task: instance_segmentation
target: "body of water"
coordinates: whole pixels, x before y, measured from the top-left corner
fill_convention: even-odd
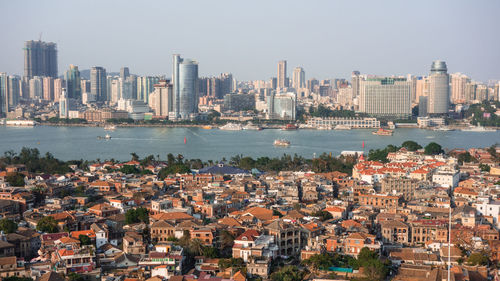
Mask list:
[[[93,160],[98,159],[108,159],[129,160],[131,151],[142,157],[149,155],[159,155],[161,159],[166,159],[167,153],[180,154],[187,158],[198,158],[204,160],[218,160],[240,154],[246,156],[256,157],[265,156],[273,157],[285,154],[297,154],[309,158],[324,152],[338,155],[345,150],[367,151],[377,148],[382,148],[389,144],[399,145],[406,140],[413,140],[424,146],[430,142],[436,142],[449,149],[456,148],[485,147],[500,142],[500,131],[492,132],[432,131],[428,130],[397,128],[392,136],[380,136],[372,135],[372,130],[308,130],[286,131],[271,129],[259,131],[225,131],[216,129],[208,130],[197,128],[158,128],[144,127],[118,128],[111,132],[99,127],[59,127],[47,126],[25,127],[12,127],[0,126],[0,154],[11,149],[18,153],[22,147],[38,148],[42,153],[50,152],[56,157],[64,160],[79,159]],[[273,145],[274,140],[283,138],[291,142],[290,147],[277,147]],[[108,134],[113,138],[106,140],[96,138]],[[366,148],[361,149],[363,140]]]

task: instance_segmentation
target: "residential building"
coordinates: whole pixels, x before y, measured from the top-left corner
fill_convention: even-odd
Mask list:
[[[58,74],[57,51],[57,44],[50,42],[36,41],[32,40],[30,41],[26,41],[24,47],[24,76],[30,79],[36,76],[46,76],[54,78],[57,78]]]

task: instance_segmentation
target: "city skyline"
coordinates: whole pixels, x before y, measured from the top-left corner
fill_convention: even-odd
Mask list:
[[[27,10],[26,20],[29,26],[20,25],[20,19],[13,18],[22,7],[16,3],[0,4],[13,12],[0,20],[5,26],[16,24],[16,30],[8,30],[3,38],[9,42],[0,56],[0,61],[6,73],[22,75],[23,71],[22,49],[24,42],[38,38],[41,34],[43,41],[53,42],[58,45],[58,66],[60,73],[74,63],[83,71],[99,64],[112,73],[127,65],[133,73],[147,75],[171,75],[170,58],[174,52],[197,58],[200,63],[200,76],[210,76],[230,71],[238,80],[268,79],[275,76],[276,63],[280,60],[287,60],[289,74],[297,66],[303,67],[308,79],[314,77],[320,79],[333,77],[348,78],[353,70],[376,75],[403,75],[407,74],[424,75],[428,74],[428,62],[440,59],[448,63],[449,73],[463,72],[474,79],[486,82],[500,77],[500,70],[496,67],[500,61],[500,54],[494,50],[500,40],[493,35],[499,20],[492,12],[500,6],[498,2],[488,2],[472,3],[455,1],[453,6],[446,5],[446,1],[433,5],[434,13],[426,11],[430,2],[421,2],[412,9],[402,9],[404,4],[390,1],[380,5],[368,2],[352,3],[318,2],[310,5],[288,2],[284,7],[286,16],[277,13],[282,3],[273,3],[258,10],[259,4],[237,4],[229,2],[177,4],[179,13],[172,13],[165,17],[165,25],[158,25],[154,15],[164,10],[166,4],[159,4],[157,9],[148,9],[149,19],[140,18],[149,26],[147,32],[139,32],[142,25],[128,20],[132,14],[148,7],[130,9],[130,2],[104,3],[94,13],[83,15],[89,7],[75,3],[71,4],[55,1],[31,4],[39,14]],[[169,27],[191,7],[193,11],[193,21],[179,30]],[[97,24],[89,19],[105,19],[104,24],[112,24],[120,20],[123,28],[98,30]],[[79,10],[75,14],[55,16],[54,6]],[[481,21],[463,21],[468,14],[481,17]],[[81,24],[65,26],[66,16]],[[293,21],[298,17],[319,18],[315,21]],[[163,27],[169,35],[162,39],[157,35]],[[303,34],[304,40],[299,40],[291,34],[298,33]],[[371,40],[378,45],[361,43],[365,40]],[[224,25],[220,28],[221,20],[233,23]],[[224,12],[218,11],[221,5],[228,9]],[[36,28],[28,23],[41,22]],[[472,34],[477,37],[465,38],[464,34]],[[198,31],[200,22],[204,24],[202,31]],[[201,40],[208,46],[199,48]],[[117,8],[117,13],[110,13],[111,8]],[[242,20],[246,24],[237,24],[236,19]],[[91,35],[97,36],[94,41],[89,39]],[[391,19],[385,19],[392,12]],[[274,32],[278,27],[281,33]]]

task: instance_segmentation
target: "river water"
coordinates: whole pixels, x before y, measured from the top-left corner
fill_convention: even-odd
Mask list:
[[[0,154],[10,149],[19,152],[22,147],[38,148],[43,154],[48,151],[61,160],[82,159],[92,160],[99,159],[108,159],[129,160],[131,151],[142,157],[149,155],[159,155],[161,159],[166,159],[167,153],[180,154],[187,158],[198,158],[204,160],[218,160],[240,154],[253,157],[266,156],[272,157],[287,154],[297,154],[309,158],[324,152],[338,155],[345,150],[368,151],[375,148],[382,148],[389,144],[399,145],[406,140],[413,140],[424,146],[430,142],[436,142],[449,149],[456,148],[485,147],[500,142],[500,131],[492,132],[432,131],[428,130],[399,128],[395,130],[393,136],[380,136],[372,135],[372,130],[308,130],[286,131],[271,129],[259,131],[226,131],[215,129],[209,130],[198,128],[171,128],[149,127],[118,128],[113,131],[106,131],[101,127],[59,127],[47,126],[25,127],[12,127],[0,126]],[[288,147],[274,147],[273,142],[278,139],[288,139],[292,144]],[[108,140],[96,138],[108,134],[112,137]],[[366,146],[362,150],[363,140]]]

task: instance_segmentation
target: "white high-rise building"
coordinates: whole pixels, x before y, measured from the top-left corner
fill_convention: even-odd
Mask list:
[[[154,91],[149,95],[149,99],[148,104],[151,108],[155,116],[167,117],[172,110],[173,106],[172,101],[173,88],[172,84],[168,83],[168,81],[163,80],[154,85]]]
[[[449,85],[449,76],[447,73],[447,67],[445,61],[434,61],[431,67],[431,71],[429,77],[429,85],[428,108],[428,114],[444,114],[448,112],[450,100]]]
[[[293,84],[293,88],[297,90],[301,89],[306,87],[305,72],[303,68],[301,67],[296,67],[293,72],[292,82]]]
[[[463,74],[459,73],[454,73],[450,75],[451,85],[451,102],[454,103],[462,103],[466,101],[465,91],[466,85],[466,84],[470,82],[470,81],[469,77]]]
[[[406,78],[380,77],[375,77],[360,81],[360,89],[359,110],[374,116],[380,116],[394,118],[406,118],[411,116],[411,83]]]
[[[64,88],[63,87],[61,95],[59,99],[59,118],[63,119],[69,118],[69,107],[66,89]]]

